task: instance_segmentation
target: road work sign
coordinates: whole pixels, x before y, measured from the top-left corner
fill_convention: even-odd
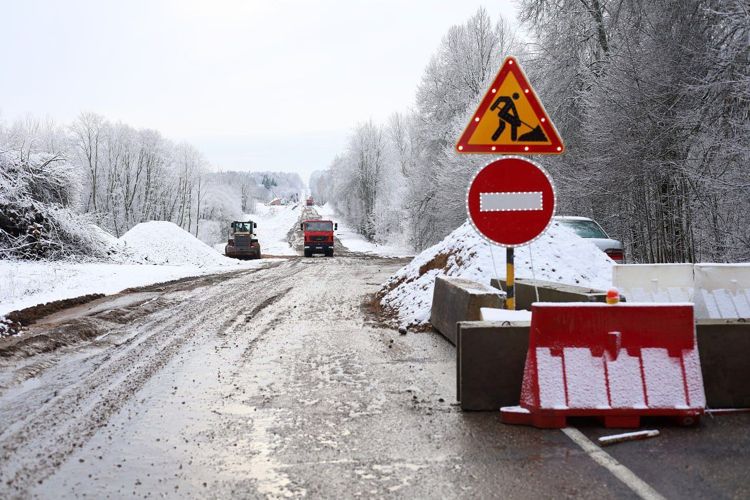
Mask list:
[[[500,70],[456,145],[456,150],[460,153],[513,154],[561,154],[564,150],[564,145],[557,131],[527,79],[517,60],[512,57],[507,57]]]
[[[493,162],[483,168],[474,176],[467,192],[466,202],[469,219],[477,231],[492,243],[507,247],[514,247],[528,244],[543,234],[551,222],[555,207],[555,193],[551,178],[543,168],[528,160],[518,157],[508,157]]]

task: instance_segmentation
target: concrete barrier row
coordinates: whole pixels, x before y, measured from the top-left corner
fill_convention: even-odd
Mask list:
[[[457,347],[457,395],[463,409],[496,411],[502,406],[511,406],[518,403],[529,332],[528,325],[516,322],[482,322],[482,308],[503,308],[505,296],[497,289],[505,286],[505,282],[493,280],[494,288],[464,279],[440,277],[436,279],[431,319],[434,327]],[[708,292],[712,302],[696,298],[696,331],[708,408],[729,408],[750,407],[750,387],[746,383],[750,376],[750,323],[742,317],[729,320],[707,319],[699,315],[699,306],[708,310],[724,308],[724,313],[744,314],[742,297],[750,298],[743,287],[745,283],[744,269],[729,271],[730,266],[693,266],[688,264],[660,266],[656,280],[639,289],[635,285],[651,272],[644,267],[624,279],[620,284],[631,301],[685,302],[693,298],[689,284],[693,276]],[[538,299],[543,302],[605,302],[605,291],[524,279],[515,281],[518,308],[529,308]],[[732,299],[721,299],[723,291],[731,295]]]
[[[696,323],[697,339],[708,408],[750,408],[750,361],[750,323],[736,321],[699,319]]]
[[[509,325],[502,323],[479,321],[458,323],[457,350],[457,397],[463,410],[484,411],[497,411],[500,407],[517,405],[519,401],[526,351],[528,346],[529,326]],[[747,360],[750,356],[750,323],[721,320],[699,320],[696,324],[696,333],[707,408],[750,408],[750,364]]]
[[[500,407],[518,405],[529,336],[529,326],[504,326],[500,323],[480,321],[458,323],[457,364],[457,398],[463,410],[482,411],[499,411]]]
[[[531,310],[531,304],[535,302],[606,302],[606,291],[598,290],[592,288],[524,278],[517,278],[515,282],[516,309],[522,309]],[[490,282],[492,287],[502,290],[507,289],[505,280],[492,278]]]
[[[456,326],[459,321],[474,321],[482,319],[480,311],[482,307],[499,308],[504,307],[504,293],[486,285],[469,280],[457,278],[451,278],[439,276],[435,282],[431,314],[430,320],[434,328],[453,344],[457,343],[457,331]]]

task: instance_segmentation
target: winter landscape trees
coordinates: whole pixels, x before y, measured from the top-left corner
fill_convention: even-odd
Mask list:
[[[416,90],[413,110],[395,110],[386,123],[364,122],[353,127],[347,146],[332,161],[328,169],[312,174],[309,187],[318,203],[329,202],[363,236],[377,242],[407,243],[418,251],[439,241],[465,221],[464,198],[468,178],[491,158],[480,156],[458,156],[452,147],[505,56],[518,56],[567,145],[564,156],[535,158],[549,170],[557,185],[560,214],[592,216],[625,245],[629,261],[646,262],[750,260],[750,228],[744,215],[750,210],[750,184],[746,171],[750,154],[750,14],[743,0],[700,0],[639,2],[632,0],[521,0],[518,20],[492,19],[484,9],[448,30],[425,69]],[[69,125],[31,118],[0,125],[0,151],[4,167],[0,194],[6,202],[25,204],[25,217],[44,218],[43,205],[63,210],[76,220],[83,215],[116,237],[144,220],[169,220],[210,243],[218,241],[223,225],[253,210],[255,202],[295,196],[305,187],[297,174],[211,172],[204,157],[192,145],[173,143],[154,130],[136,128],[85,112]],[[11,248],[26,244],[3,228],[3,246]],[[60,177],[46,187],[36,188],[40,170]]]
[[[748,226],[741,215],[750,209],[746,169],[750,153],[749,99],[750,63],[747,40],[750,36],[750,20],[745,2],[692,0],[684,2],[575,1],[555,2],[528,0],[523,3],[523,16],[540,43],[530,62],[534,78],[568,145],[569,155],[544,161],[559,184],[564,211],[593,215],[625,241],[630,255],[638,261],[661,262],[745,260],[750,257]]]
[[[517,46],[515,32],[504,22],[493,23],[485,11],[481,10],[464,24],[452,27],[427,67],[417,91],[417,102],[415,111],[403,114],[395,113],[387,125],[368,123],[358,125],[352,134],[347,150],[334,161],[329,171],[329,181],[333,186],[332,193],[318,193],[315,182],[310,186],[316,198],[327,199],[368,238],[383,241],[398,235],[419,250],[440,240],[464,220],[463,200],[465,183],[481,160],[473,158],[459,163],[451,152],[455,140],[477,99],[484,92],[486,81],[493,76],[503,56],[512,52]]]
[[[94,113],[82,113],[70,126],[29,118],[4,126],[0,122],[0,203],[3,209],[0,224],[0,249],[2,256],[55,258],[67,255],[97,255],[103,252],[102,233],[88,229],[93,222],[117,238],[139,223],[152,220],[171,221],[210,244],[223,240],[228,222],[254,209],[255,202],[295,195],[305,187],[297,174],[269,172],[211,172],[202,154],[190,144],[171,142],[155,130],[134,128],[123,123],[113,123]]]
[[[468,22],[451,28],[425,70],[413,110],[393,116],[385,126],[369,123],[355,127],[348,147],[324,173],[318,173],[311,185],[315,197],[330,201],[366,237],[381,241],[401,234],[418,250],[435,243],[465,220],[464,197],[468,178],[490,158],[458,157],[452,147],[505,55],[514,54],[521,60],[568,147],[565,156],[537,159],[549,169],[558,186],[559,213],[592,216],[625,243],[630,260],[643,262],[721,261],[750,259],[750,227],[743,216],[750,210],[750,186],[745,168],[750,160],[750,55],[750,15],[744,2],[733,0],[707,0],[636,2],[625,0],[523,0],[520,15],[527,41],[502,20],[495,24],[481,8]]]

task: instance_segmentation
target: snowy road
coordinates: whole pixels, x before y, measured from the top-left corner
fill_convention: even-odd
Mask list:
[[[586,498],[635,497],[630,487],[595,462],[563,432],[502,425],[496,413],[462,413],[455,403],[455,349],[435,333],[399,333],[376,325],[362,304],[405,261],[350,254],[333,258],[293,258],[255,269],[155,286],[63,312],[34,328],[36,333],[62,332],[69,345],[30,344],[0,357],[0,498],[121,497],[225,498],[230,497],[456,497],[477,498],[582,497]],[[749,462],[748,414],[707,419],[701,429],[665,428],[659,438],[609,447],[607,451],[658,492],[668,497],[748,497],[746,473]],[[582,429],[590,438],[605,432],[598,428]],[[77,340],[70,332],[88,332]]]

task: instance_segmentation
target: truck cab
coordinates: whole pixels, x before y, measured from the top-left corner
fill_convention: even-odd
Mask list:
[[[304,236],[304,257],[310,257],[315,253],[321,253],[328,257],[332,257],[334,253],[334,231],[337,230],[337,224],[329,220],[306,220],[301,222],[300,226]]]
[[[257,223],[250,221],[232,221],[230,228],[231,233],[225,248],[225,256],[240,259],[257,259],[261,258],[261,248],[254,230],[257,226]]]

